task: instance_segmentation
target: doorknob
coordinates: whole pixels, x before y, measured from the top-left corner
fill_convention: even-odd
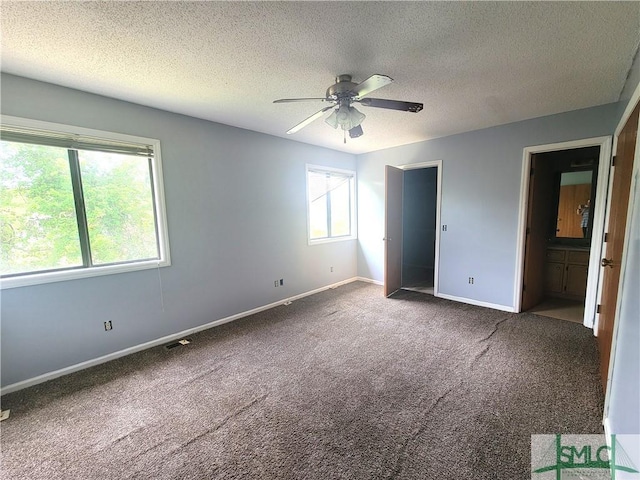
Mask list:
[[[601,261],[601,266],[604,267],[613,267],[614,265],[614,263],[612,259],[608,259],[604,258]]]

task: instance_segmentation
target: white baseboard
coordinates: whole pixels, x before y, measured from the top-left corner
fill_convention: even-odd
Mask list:
[[[359,276],[348,279],[290,297],[259,307],[227,317],[220,319],[189,329],[134,346],[80,363],[8,385],[0,389],[0,395],[11,393],[26,388],[72,373],[88,368],[134,353],[150,348],[166,344],[196,333],[205,330],[249,316],[304,297],[360,280]]]
[[[445,294],[439,293],[435,294],[436,298],[437,297],[455,301],[457,302],[469,304],[508,312],[516,313],[515,307],[496,304],[490,303],[472,299]]]
[[[490,303],[467,298],[444,294],[438,292],[433,295],[436,297],[442,298],[458,302],[488,308],[504,311],[512,313],[517,313],[515,309],[511,306],[507,306],[503,305]],[[374,284],[382,286],[384,283],[376,280],[365,277],[359,277],[361,276],[355,278],[355,280]]]

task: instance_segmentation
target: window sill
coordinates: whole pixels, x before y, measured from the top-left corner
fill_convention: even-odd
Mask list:
[[[171,265],[170,260],[149,260],[139,262],[124,264],[92,267],[41,273],[37,273],[0,279],[0,290],[57,282],[73,280],[106,275],[123,273],[169,266]]]
[[[352,240],[357,240],[357,236],[345,236],[343,237],[326,238],[318,239],[308,240],[308,245],[310,246],[320,244],[340,242]]]

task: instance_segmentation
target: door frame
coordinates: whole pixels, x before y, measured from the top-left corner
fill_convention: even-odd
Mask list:
[[[442,160],[435,160],[431,161],[428,161],[395,166],[402,170],[410,170],[428,168],[437,168],[436,201],[436,232],[435,247],[434,270],[434,296],[439,296],[439,271],[440,249],[441,219],[442,178]]]
[[[525,147],[523,153],[519,208],[519,217],[515,273],[514,302],[515,313],[521,311],[522,294],[525,254],[526,230],[531,158],[532,154],[595,146],[600,147],[594,215],[588,271],[588,275],[583,324],[589,328],[594,328],[599,287],[601,282],[600,263],[605,225],[605,212],[608,201],[609,180],[612,145],[612,136],[603,136],[558,143]]]

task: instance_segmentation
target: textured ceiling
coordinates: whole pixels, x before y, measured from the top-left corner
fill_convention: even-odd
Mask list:
[[[210,2],[1,2],[2,71],[205,119],[353,153],[361,153],[540,116],[617,101],[640,40],[640,2]],[[342,133],[319,120],[290,137],[284,132],[325,105],[313,103],[273,104],[273,100],[285,97],[322,97],[337,74],[352,74],[356,83],[375,73],[389,75],[396,81],[370,96],[425,103],[424,111],[416,114],[358,106],[367,116],[363,124],[364,136],[343,143]]]

